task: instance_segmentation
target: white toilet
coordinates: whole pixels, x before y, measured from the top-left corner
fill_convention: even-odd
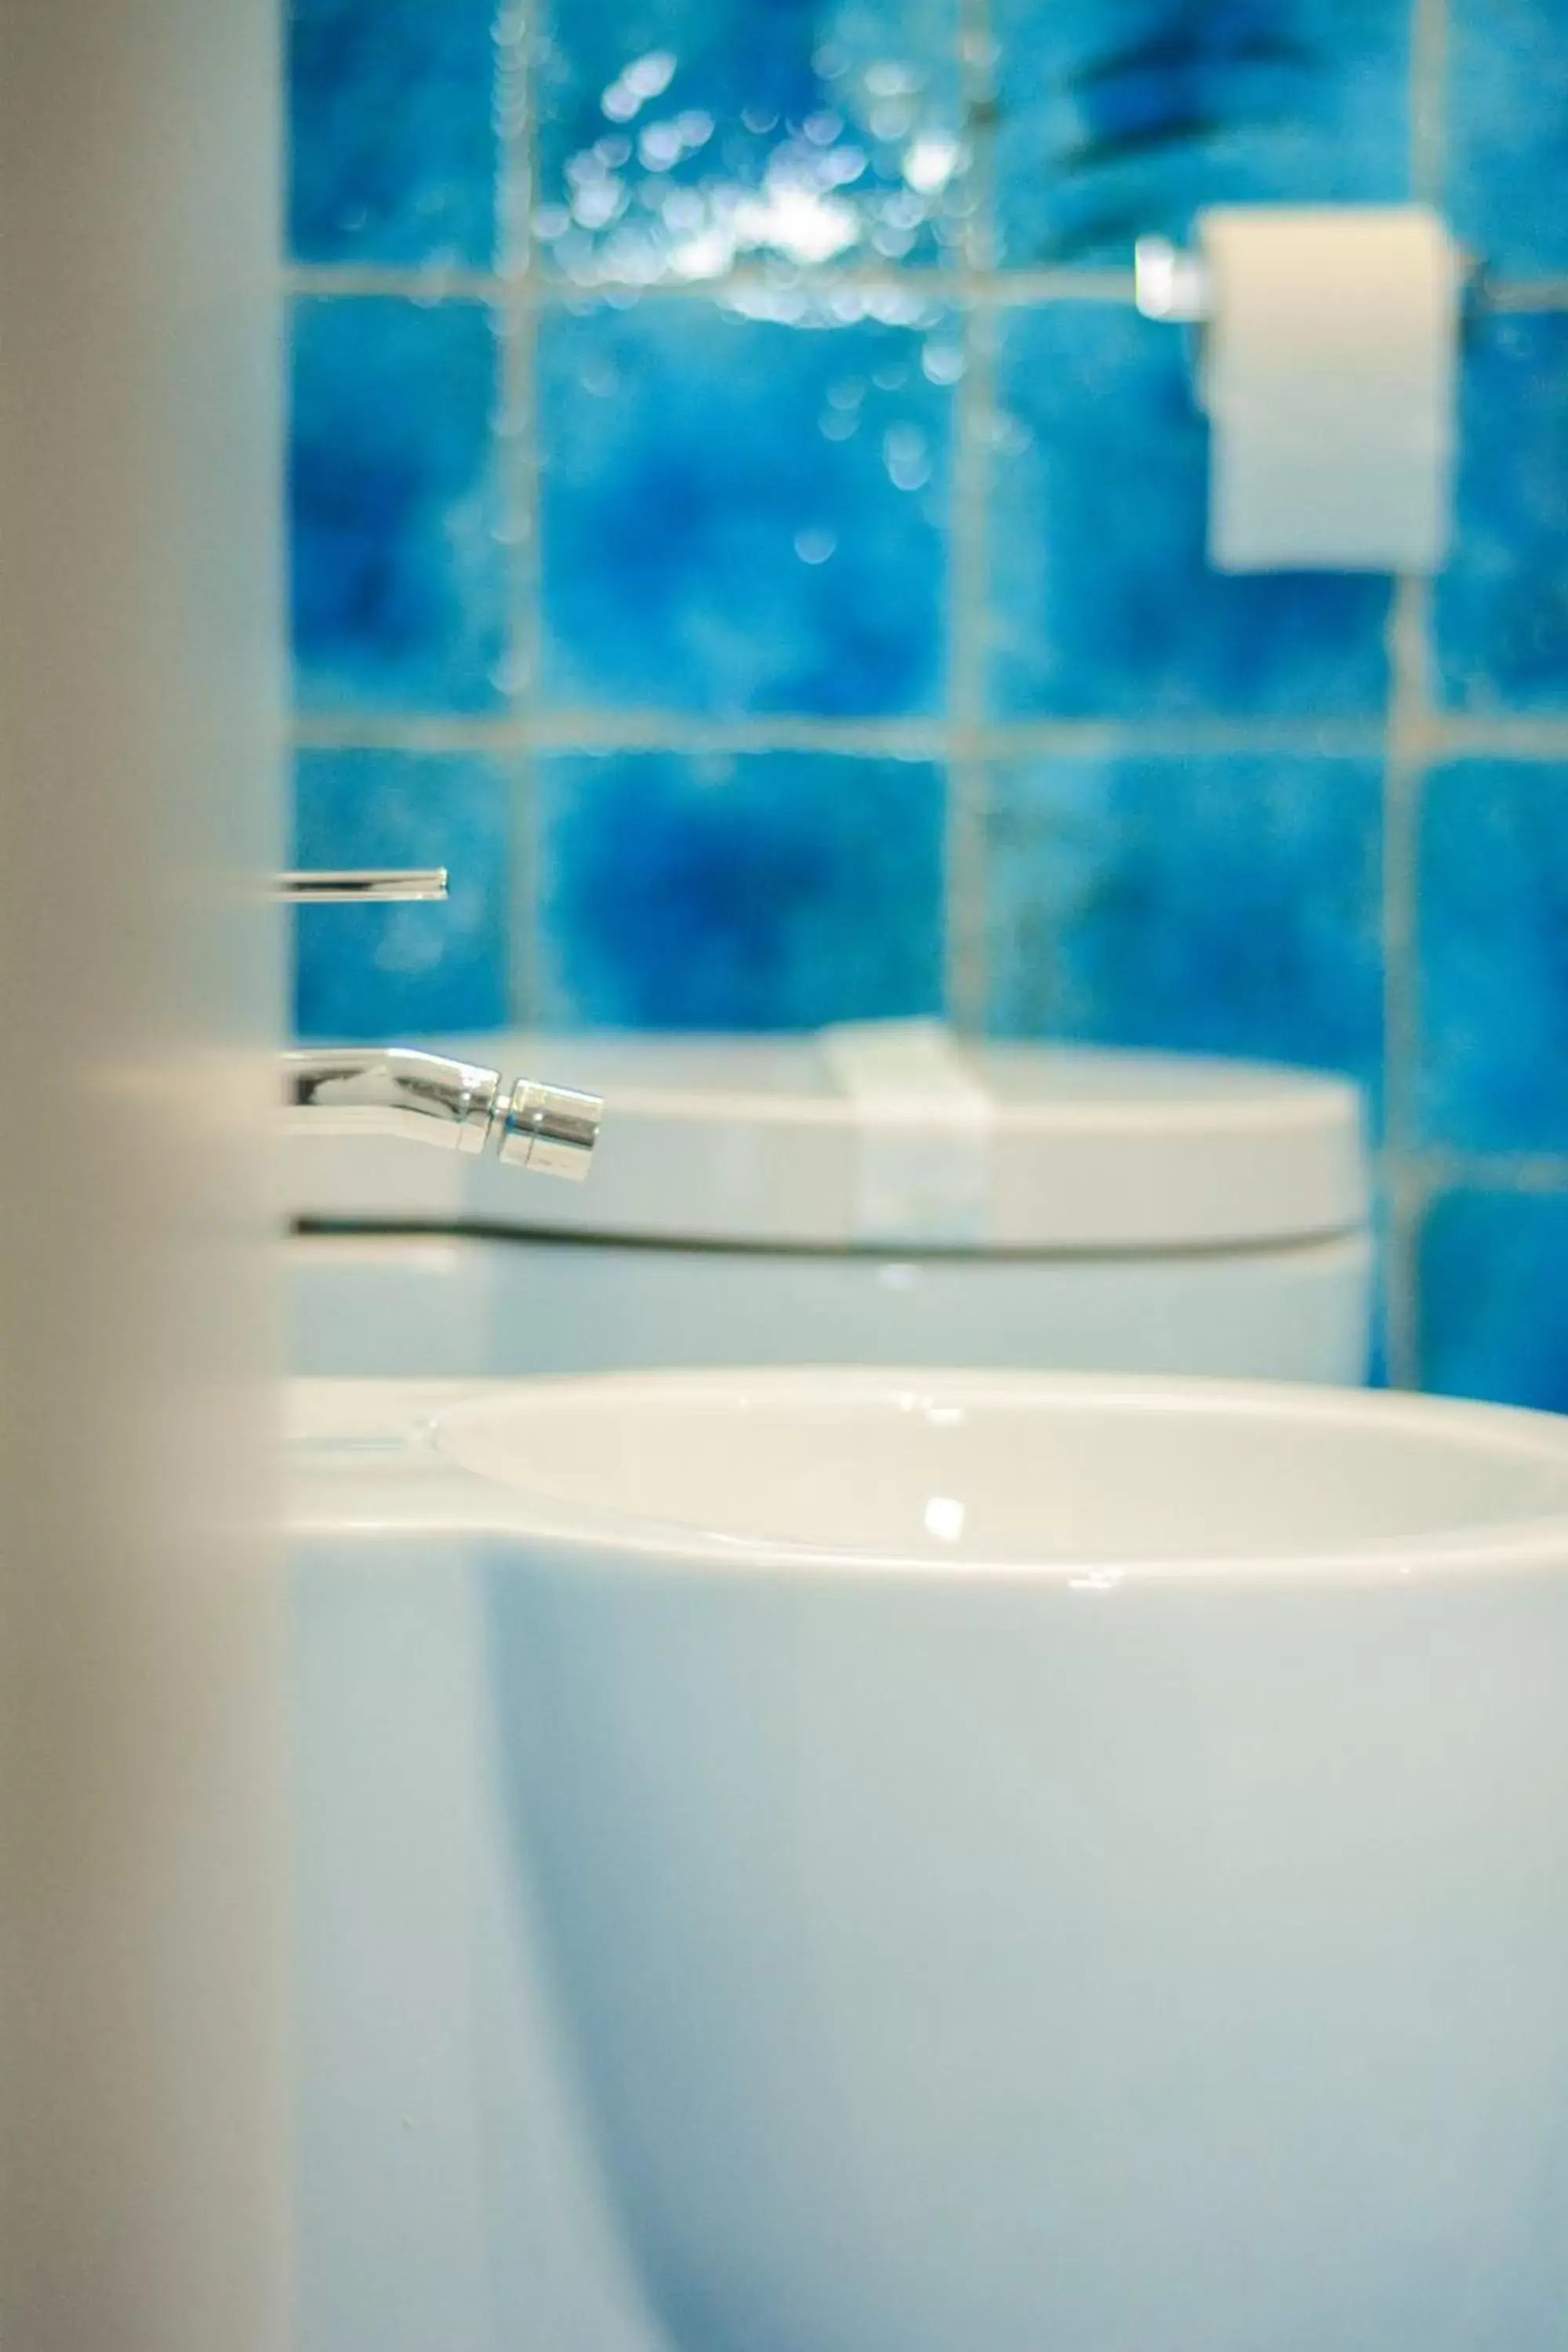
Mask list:
[[[286,1205],[312,1229],[290,1246],[294,1369],[353,1377],[546,1373],[725,1363],[847,1362],[1184,1371],[1357,1384],[1366,1376],[1370,1280],[1367,1186],[1357,1095],[1344,1082],[1299,1072],[1167,1056],[955,1041],[933,1024],[894,1023],[785,1039],[604,1036],[488,1038],[454,1050],[568,1078],[605,1097],[605,1121],[590,1181],[580,1187],[531,1181],[501,1165],[373,1137],[289,1138]]]

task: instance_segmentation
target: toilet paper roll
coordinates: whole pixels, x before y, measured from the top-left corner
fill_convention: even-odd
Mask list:
[[[1449,530],[1460,259],[1439,216],[1423,207],[1216,207],[1199,217],[1198,235],[1207,277],[1207,319],[1199,394],[1212,423],[1209,525],[1210,562],[1227,572],[1295,569],[1432,571],[1442,562]]]

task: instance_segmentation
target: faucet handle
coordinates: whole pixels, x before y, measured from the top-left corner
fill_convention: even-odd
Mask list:
[[[447,868],[427,869],[382,869],[291,871],[278,876],[276,896],[284,900],[298,903],[326,904],[401,901],[445,901],[447,897]]]

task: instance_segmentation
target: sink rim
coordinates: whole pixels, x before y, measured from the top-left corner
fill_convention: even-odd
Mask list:
[[[1148,1375],[801,1366],[414,1382],[298,1381],[289,1384],[298,1401],[315,1400],[295,1448],[295,1527],[304,1533],[435,1530],[530,1538],[575,1569],[689,1576],[874,1578],[879,1580],[1110,1588],[1204,1581],[1268,1590],[1303,1581],[1336,1584],[1568,1570],[1568,1419],[1521,1409],[1420,1394]],[[1141,1415],[1185,1412],[1205,1421],[1306,1423],[1318,1432],[1384,1430],[1396,1439],[1447,1437],[1490,1464],[1561,1483],[1561,1504],[1526,1506],[1516,1515],[1289,1549],[1049,1558],[919,1552],[905,1546],[831,1545],[811,1538],[725,1533],[692,1521],[589,1505],[500,1476],[468,1458],[461,1439],[507,1412],[635,1411],[638,1400],[734,1410],[739,1398],[830,1411],[842,1401],[1027,1407],[1061,1418],[1074,1410]]]

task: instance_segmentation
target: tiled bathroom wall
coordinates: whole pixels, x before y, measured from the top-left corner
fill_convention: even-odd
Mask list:
[[[297,1003],[306,1033],[365,1035],[505,1023],[782,1026],[940,1009],[973,1030],[1273,1055],[1351,1071],[1376,1099],[1388,1205],[1387,1365],[1393,1379],[1568,1407],[1568,5],[1540,0],[294,0],[291,17],[292,537],[299,861],[447,862],[450,905],[301,916]],[[1185,335],[1132,309],[1131,243],[1216,199],[1384,201],[1439,203],[1481,268],[1466,330],[1457,547],[1436,583],[1338,575],[1218,576],[1204,563],[1206,447]]]

